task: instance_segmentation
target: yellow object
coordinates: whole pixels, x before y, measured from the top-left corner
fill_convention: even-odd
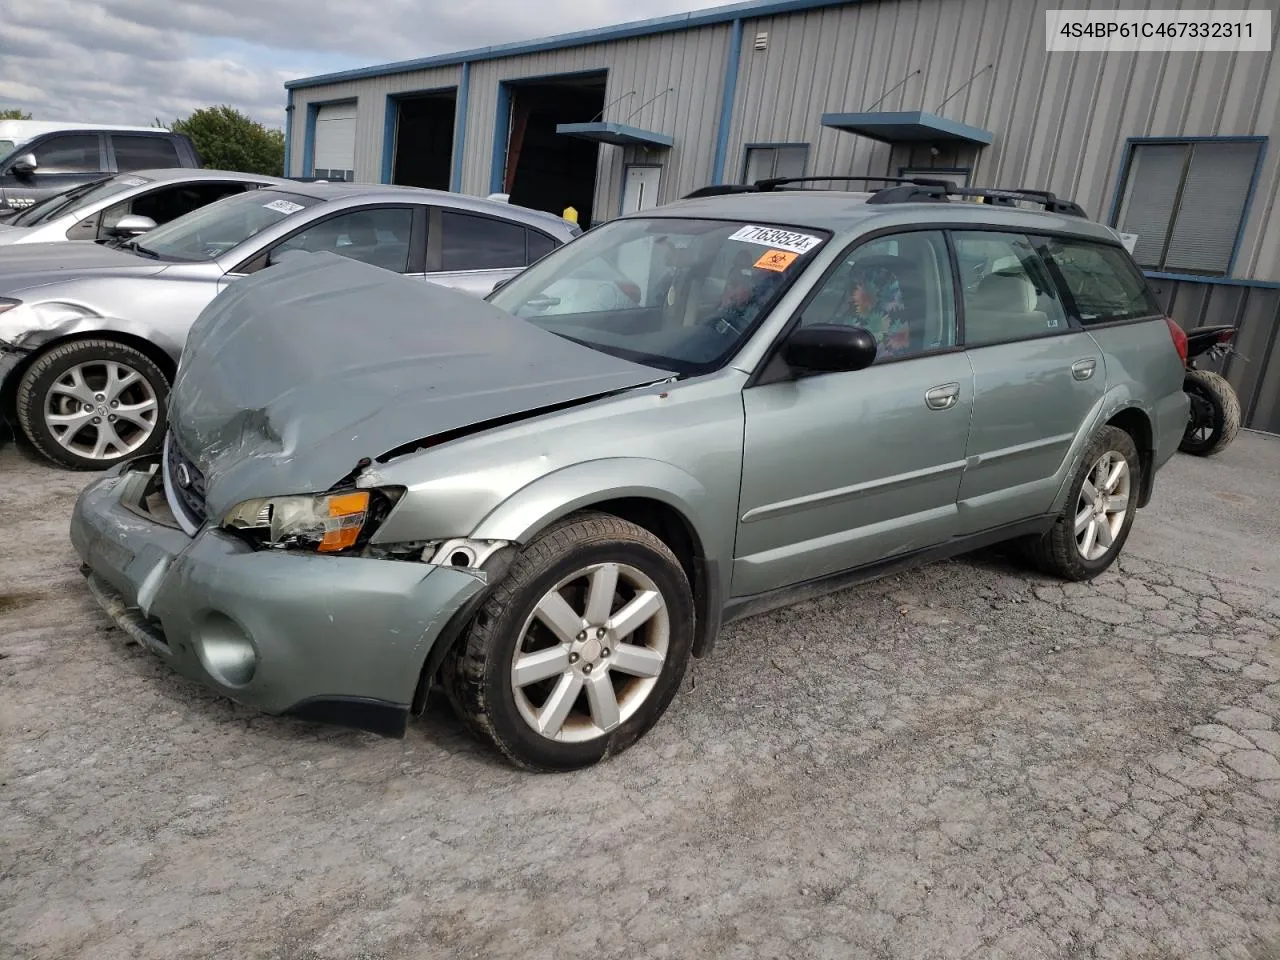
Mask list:
[[[338,495],[328,498],[328,507],[329,521],[325,523],[325,531],[321,542],[317,549],[321,552],[334,552],[349,548],[356,543],[365,520],[369,497],[368,492],[360,492]]]
[[[562,214],[562,218],[575,224],[578,224],[578,211],[573,206],[567,206]]]

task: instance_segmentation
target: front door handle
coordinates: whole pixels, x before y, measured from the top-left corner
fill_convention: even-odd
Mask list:
[[[959,383],[949,383],[936,386],[928,390],[925,395],[925,401],[928,408],[932,410],[940,411],[949,409],[955,406],[959,399],[960,389]]]
[[[1092,377],[1096,369],[1096,358],[1085,358],[1079,360],[1072,364],[1071,369],[1073,378],[1079,381],[1089,380]]]

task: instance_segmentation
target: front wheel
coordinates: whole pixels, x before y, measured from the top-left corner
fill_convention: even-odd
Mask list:
[[[1211,456],[1220,452],[1233,441],[1239,431],[1241,414],[1237,395],[1227,380],[1216,372],[1192,369],[1187,371],[1184,381],[1184,389],[1191,402],[1188,424],[1179,448],[1182,452],[1203,457]]]
[[[1133,522],[1141,483],[1141,462],[1136,445],[1128,433],[1109,424],[1101,430],[1091,443],[1069,491],[1064,508],[1049,532],[1024,544],[1027,557],[1042,571],[1072,581],[1090,580],[1101,574],[1113,563],[1123,547]]]
[[[131,347],[109,340],[79,340],[60,345],[38,356],[22,376],[16,392],[16,419],[27,438],[42,455],[63,466],[81,470],[105,470],[123,459],[152,453],[159,448],[162,439],[169,385],[162,371],[146,355]]]
[[[514,764],[536,770],[568,770],[593,764],[628,747],[653,726],[669,705],[684,675],[692,647],[694,616],[690,584],[680,563],[663,542],[643,528],[606,514],[579,514],[549,529],[521,552],[442,666],[443,686],[456,713],[478,737],[492,744]]]

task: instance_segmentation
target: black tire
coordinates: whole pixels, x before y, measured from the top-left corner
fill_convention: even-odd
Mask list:
[[[1136,514],[1138,497],[1142,482],[1142,465],[1137,447],[1132,437],[1122,429],[1108,425],[1101,429],[1089,446],[1070,488],[1062,511],[1051,528],[1045,535],[1023,541],[1023,552],[1027,559],[1042,572],[1072,581],[1092,580],[1111,566],[1123,548]],[[1122,455],[1129,469],[1129,491],[1127,511],[1111,545],[1102,556],[1089,560],[1083,555],[1077,541],[1075,522],[1084,486],[1098,461],[1108,453]]]
[[[552,526],[522,550],[441,667],[442,686],[456,714],[479,739],[492,745],[513,764],[531,770],[566,771],[594,764],[629,747],[657,722],[678,690],[689,660],[694,632],[694,608],[688,579],[678,560],[662,541],[644,529],[608,514],[583,512]],[[630,716],[613,729],[582,742],[564,742],[541,735],[522,715],[511,673],[517,646],[538,602],[568,576],[599,563],[621,563],[637,569],[650,579],[666,603],[667,653],[655,682]],[[633,681],[624,674],[608,674],[619,679],[624,688]],[[573,703],[586,704],[586,688]]]
[[[31,444],[45,457],[62,466],[79,470],[105,470],[122,460],[152,453],[159,449],[163,438],[169,388],[168,378],[153,361],[136,349],[111,340],[94,339],[69,342],[38,355],[25,371],[16,389],[15,408],[18,425]],[[55,385],[78,367],[91,367],[111,363],[135,372],[141,377],[120,395],[127,405],[137,398],[154,397],[154,426],[147,435],[138,424],[123,419],[112,421],[112,428],[125,443],[114,445],[97,457],[84,449],[89,437],[98,438],[97,427],[91,422],[78,429],[74,446],[63,445],[46,418],[46,404]],[[106,423],[113,415],[106,400],[101,421]],[[131,441],[144,437],[135,447]]]
[[[1219,374],[1206,370],[1192,369],[1187,371],[1184,381],[1184,391],[1192,398],[1193,406],[1187,429],[1178,449],[1192,455],[1207,457],[1219,453],[1235,439],[1240,428],[1241,413],[1237,395],[1227,380]],[[1207,417],[1203,422],[1197,419],[1195,405],[1197,400],[1207,407]]]

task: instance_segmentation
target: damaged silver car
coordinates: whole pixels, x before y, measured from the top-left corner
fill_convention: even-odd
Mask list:
[[[609,222],[549,255],[483,301],[325,253],[305,255],[233,285],[204,311],[191,332],[174,382],[163,452],[119,465],[80,495],[70,530],[93,593],[131,636],[189,676],[249,706],[398,735],[438,684],[470,728],[517,764],[536,769],[575,769],[628,747],[660,718],[680,686],[690,657],[709,652],[723,622],[931,559],[1010,539],[1039,567],[1071,579],[1093,578],[1115,560],[1160,467],[1176,450],[1187,415],[1177,340],[1131,260],[1109,231],[1074,214],[956,203],[803,192],[702,198]]]

